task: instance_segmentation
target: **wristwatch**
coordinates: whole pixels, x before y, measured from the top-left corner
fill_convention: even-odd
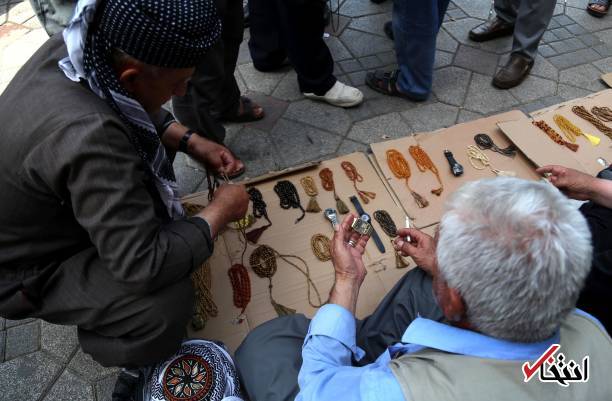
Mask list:
[[[180,140],[178,148],[178,150],[182,152],[187,154],[188,152],[188,142],[190,138],[196,132],[193,130],[188,130],[183,136]]]
[[[371,234],[370,236],[373,240],[376,246],[381,253],[385,253],[385,248],[380,238],[374,228],[371,224],[371,217],[366,213],[356,196],[352,196],[349,198],[356,210],[361,217],[362,220],[369,223],[371,227]]]

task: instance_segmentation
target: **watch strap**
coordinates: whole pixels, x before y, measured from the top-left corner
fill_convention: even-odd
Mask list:
[[[188,130],[183,136],[180,140],[178,148],[178,150],[182,152],[187,154],[188,152],[188,142],[190,138],[196,132],[193,130]]]

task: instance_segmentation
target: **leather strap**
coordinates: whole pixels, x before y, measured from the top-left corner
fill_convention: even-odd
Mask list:
[[[183,136],[180,141],[178,149],[182,152],[187,154],[188,152],[188,142],[190,137],[196,132],[192,130],[188,130]]]

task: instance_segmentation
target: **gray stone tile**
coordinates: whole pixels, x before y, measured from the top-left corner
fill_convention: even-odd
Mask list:
[[[239,51],[237,62],[238,65],[249,63],[252,61],[250,54],[250,52],[248,46],[248,41],[244,39],[240,46]]]
[[[57,381],[53,385],[48,394],[43,399],[43,401],[63,401],[68,400],[91,401],[95,401],[93,385],[88,383],[66,369]]]
[[[537,110],[557,104],[565,101],[563,98],[557,95],[553,95],[555,96],[550,96],[538,99],[538,100],[520,106],[520,108],[524,113],[528,114]]]
[[[393,49],[393,42],[384,37],[358,31],[349,28],[344,31],[340,37],[341,40],[353,55],[359,58],[370,55]]]
[[[556,67],[546,59],[538,55],[535,60],[534,65],[531,71],[531,75],[539,76],[540,77],[549,79],[557,81],[558,77],[558,71]]]
[[[342,3],[340,10],[341,15],[349,17],[359,17],[367,15],[378,14],[388,12],[390,12],[392,8],[392,2],[388,1],[384,2],[380,4],[376,4],[368,0],[353,0],[349,1],[346,1]]]
[[[603,45],[599,45],[592,48],[602,57],[607,57],[612,56],[612,45],[604,44]]]
[[[607,57],[593,62],[594,65],[603,72],[605,73],[612,72],[612,57]]]
[[[451,66],[436,71],[434,75],[433,88],[433,92],[438,99],[446,103],[459,106],[463,104],[467,90],[469,86],[470,78],[472,73],[470,71],[456,67]]]
[[[564,26],[569,25],[574,23],[574,20],[573,20],[566,15],[559,15],[553,17],[553,20],[560,24],[562,26]]]
[[[409,124],[412,128],[414,132],[421,132],[432,131],[440,128],[444,128],[454,124],[456,120],[459,111],[458,107],[448,105],[441,103],[434,103],[430,104],[422,105],[405,112],[401,113],[401,115]]]
[[[368,71],[361,70],[363,71],[358,71],[347,74],[347,78],[348,77],[351,85],[356,86],[364,85],[367,72]]]
[[[95,381],[119,371],[119,368],[108,368],[102,366],[96,362],[88,355],[83,352],[80,348],[68,365],[68,369],[79,376],[89,381]]]
[[[286,167],[312,160],[322,160],[326,155],[330,155],[335,153],[343,137],[307,125],[281,118],[269,136],[281,155],[282,166]]]
[[[274,91],[272,92],[272,96],[279,99],[287,101],[294,101],[303,98],[303,94],[300,92],[297,80],[297,75],[294,70],[291,70],[283,77]]]
[[[463,0],[459,2],[458,6],[470,16],[475,18],[486,19],[488,15],[490,7],[490,3],[486,1],[478,0]]]
[[[542,38],[542,41],[545,43],[549,43],[554,42],[559,40],[559,38],[550,30],[546,30]]]
[[[366,100],[359,106],[346,109],[347,114],[353,123],[355,122],[367,119],[375,116],[376,114],[371,107],[370,102]]]
[[[512,50],[513,38],[509,36],[489,41],[481,43],[479,47],[483,50],[491,52],[498,54],[502,54],[510,52]]]
[[[567,53],[561,55],[550,57],[549,61],[559,69],[563,69],[590,62],[594,61],[600,58],[600,55],[593,50],[588,48],[573,52]]]
[[[284,115],[284,117],[311,125],[315,127],[340,134],[346,133],[349,128],[351,123],[350,119],[343,108],[336,107],[325,103],[306,99],[306,100],[295,102],[290,105]]]
[[[0,330],[4,330],[5,328],[5,323],[6,319],[1,317],[0,318]]]
[[[578,36],[578,39],[582,42],[588,47],[600,46],[601,45],[605,43],[597,36],[589,33],[586,34]]]
[[[361,70],[362,68],[361,64],[355,59],[346,59],[348,60],[341,61],[338,63],[341,67],[344,73],[350,73]]]
[[[59,372],[60,366],[42,352],[37,352],[10,361],[3,364],[0,370],[0,401],[32,400],[36,400],[40,398],[44,390],[52,381]]]
[[[396,55],[394,51],[387,51],[389,52],[385,52],[377,54],[377,56],[381,61],[383,65],[386,65],[396,63],[397,60]]]
[[[460,9],[458,8],[450,10],[448,10],[447,13],[451,20],[455,20],[468,17],[467,16],[467,14]]]
[[[58,359],[59,362],[63,364],[66,363],[78,346],[77,330],[76,326],[69,326],[57,325],[42,321],[41,324],[41,344],[42,350],[47,352]]]
[[[461,109],[458,114],[456,122],[458,124],[460,123],[472,121],[483,117],[483,115],[482,114],[463,109]]]
[[[368,70],[380,67],[383,65],[379,58],[377,56],[373,55],[371,56],[364,57],[359,59],[360,64],[362,65],[364,69]]]
[[[436,50],[442,50],[448,52],[455,52],[458,46],[458,42],[443,28],[439,32],[436,41]]]
[[[332,20],[330,20],[330,24],[325,28],[325,32],[331,35],[335,36],[339,36],[343,31],[350,23],[352,19],[341,15],[340,14],[339,19],[337,14],[334,14]]]
[[[596,36],[602,41],[606,43],[612,43],[612,29],[602,31],[598,32],[597,31],[594,35]]]
[[[582,26],[587,30],[591,32],[601,31],[602,30],[612,28],[612,19],[608,18],[595,18],[588,14],[584,9],[584,3],[583,6],[579,8],[568,8],[567,13],[569,17]]]
[[[182,196],[192,193],[195,191],[205,178],[203,170],[190,167],[187,162],[189,156],[187,156],[183,153],[177,153],[173,164],[179,193]]]
[[[557,28],[559,29],[554,29],[550,31],[560,40],[567,39],[573,36],[571,32],[564,28]]]
[[[96,381],[95,387],[96,401],[112,401],[112,394],[116,380],[116,375],[112,375],[97,382]]]
[[[366,120],[355,123],[353,127],[349,132],[347,138],[364,143],[373,143],[382,141],[388,139],[397,138],[405,136],[412,132],[411,128],[407,124],[398,113],[389,113]]]
[[[5,319],[5,328],[15,327],[16,326],[26,324],[34,321],[37,319],[31,318],[27,318],[25,319],[17,320]]]
[[[496,111],[506,110],[510,109],[518,103],[514,97],[507,91],[497,89],[492,86],[491,81],[491,77],[479,74],[473,74],[472,79],[464,107],[470,110],[485,114]]]
[[[436,50],[435,55],[434,65],[434,69],[437,69],[445,67],[451,65],[454,57],[454,54],[443,51]]]
[[[282,79],[288,72],[288,68],[281,71],[267,72],[261,72],[255,69],[252,63],[249,63],[238,66],[238,69],[245,82],[247,89],[250,91],[260,92],[269,95],[272,93]]]
[[[598,86],[594,86],[594,82],[598,82],[601,75],[601,71],[591,64],[582,65],[567,69],[560,72],[559,81],[566,84],[590,90],[598,90]]]
[[[468,44],[472,46],[478,47],[478,43],[472,41],[468,38],[468,34],[471,29],[483,23],[483,21],[477,19],[471,18],[466,18],[461,20],[448,22],[443,25],[444,29],[456,40],[460,43],[464,44]]]
[[[553,41],[550,45],[556,52],[560,54],[578,50],[584,48],[585,44],[576,38],[570,38],[565,40],[554,42]]]
[[[465,68],[472,71],[488,75],[493,75],[495,72],[498,60],[498,56],[497,55],[467,46],[462,45],[459,48],[455,56],[454,63],[455,66]]]
[[[0,363],[4,362],[5,360],[5,356],[6,336],[6,331],[0,331]]]
[[[13,327],[6,330],[6,342],[5,359],[10,360],[19,356],[37,351],[40,347],[40,321],[35,321],[22,325]]]
[[[557,54],[555,50],[549,45],[540,45],[538,49],[539,53],[544,57],[548,57],[553,56]]]
[[[258,104],[264,109],[265,115],[263,119],[253,122],[245,123],[244,126],[265,131],[270,131],[273,127],[278,119],[283,115],[288,107],[289,103],[285,101],[273,97],[260,94],[251,94],[250,97],[254,102]]]
[[[557,82],[545,79],[530,74],[519,86],[510,89],[510,93],[516,97],[521,102],[529,102],[543,97],[555,95],[557,88]]]
[[[246,173],[245,175],[252,178],[267,172],[281,168],[280,157],[277,152],[270,139],[268,133],[250,128],[245,128],[227,142],[228,147],[243,161],[246,166]],[[206,181],[197,190],[205,190]]]
[[[330,50],[334,60],[337,61],[348,59],[353,57],[351,54],[338,37],[332,36],[324,40]]]
[[[577,24],[571,24],[564,27],[572,34],[575,35],[581,35],[587,33],[586,29],[584,29],[581,25]]]
[[[384,31],[383,27],[386,22],[391,20],[391,13],[384,13],[382,14],[376,14],[352,19],[349,25],[349,28],[386,37]]]
[[[383,95],[381,97],[370,101],[368,103],[375,115],[387,114],[387,113],[404,111],[414,107],[419,103],[402,98]]]
[[[337,152],[337,156],[340,156],[356,152],[367,152],[369,148],[369,145],[347,139],[344,139],[341,143],[339,148]]]
[[[557,92],[560,97],[564,99],[564,101],[571,100],[589,95],[591,92],[587,90],[560,83],[558,86],[558,92]]]

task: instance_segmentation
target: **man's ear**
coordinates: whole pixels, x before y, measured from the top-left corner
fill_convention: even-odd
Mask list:
[[[464,301],[459,291],[453,288],[449,287],[445,280],[441,280],[437,284],[437,292],[441,302],[439,302],[441,308],[444,315],[453,325],[467,328],[469,324],[467,320],[467,309]]]
[[[134,67],[128,67],[119,72],[118,80],[126,91],[133,94],[136,89],[136,81],[141,72],[138,68]]]

